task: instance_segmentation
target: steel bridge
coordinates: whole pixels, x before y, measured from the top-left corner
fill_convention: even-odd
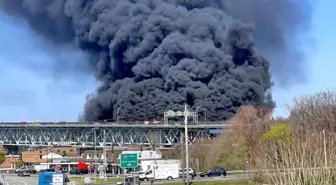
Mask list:
[[[41,123],[37,124],[24,124],[16,123],[6,124],[0,123],[0,145],[31,146],[29,147],[48,146],[75,146],[83,148],[94,147],[103,147],[104,143],[104,130],[105,132],[105,142],[106,146],[154,145],[165,147],[173,146],[179,144],[184,132],[184,125],[156,125],[134,124],[102,124],[98,123],[94,124],[62,123],[51,123],[45,124]],[[229,127],[224,122],[223,124],[209,125],[188,125],[188,140],[191,145],[197,139],[210,139],[214,134],[222,132]]]

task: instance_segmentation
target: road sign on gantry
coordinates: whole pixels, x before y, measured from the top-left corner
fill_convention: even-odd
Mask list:
[[[131,154],[121,154],[120,157],[120,167],[123,168],[137,168],[138,166],[138,157],[137,153],[133,153]]]

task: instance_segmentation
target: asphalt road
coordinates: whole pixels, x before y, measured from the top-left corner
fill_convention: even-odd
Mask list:
[[[5,182],[7,182],[3,185],[37,185],[38,183],[37,177],[20,177],[12,175],[7,175],[5,178]]]
[[[3,185],[37,185],[38,183],[37,177],[20,177],[13,175],[7,175],[5,178],[6,183]],[[240,176],[226,176],[225,178],[223,177],[216,177],[210,178],[206,177],[202,178],[198,177],[194,178],[193,182],[198,181],[217,181],[236,180],[237,180],[243,177]],[[174,180],[154,181],[154,184],[162,184],[172,182],[181,182],[181,179],[176,179]],[[141,184],[150,184],[150,182],[141,182]],[[115,185],[115,183],[107,184],[107,183],[103,185]],[[71,182],[67,184],[69,185],[73,185],[73,182]]]

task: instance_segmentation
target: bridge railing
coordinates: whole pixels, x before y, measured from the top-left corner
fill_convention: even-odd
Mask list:
[[[125,125],[164,125],[164,123],[160,121],[161,122],[154,123],[156,122],[138,121],[120,121],[118,122],[38,122],[40,123],[32,122],[0,122],[0,126],[3,125],[56,125],[66,125],[70,124],[73,125],[77,124],[90,125],[90,124],[95,125],[99,124],[106,125],[118,125],[116,124]],[[200,121],[196,122],[190,121],[189,120],[188,125],[211,125],[224,124],[227,122],[225,121]],[[182,121],[172,121],[167,124],[169,125],[184,125],[184,122]]]

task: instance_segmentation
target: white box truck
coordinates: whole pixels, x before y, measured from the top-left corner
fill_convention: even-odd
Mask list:
[[[144,161],[144,165],[145,163],[146,165],[146,171],[140,172],[139,177],[139,179],[144,181],[151,180],[162,180],[167,179],[169,180],[179,178],[180,160],[152,160],[148,161]],[[144,170],[144,166],[142,166]]]

